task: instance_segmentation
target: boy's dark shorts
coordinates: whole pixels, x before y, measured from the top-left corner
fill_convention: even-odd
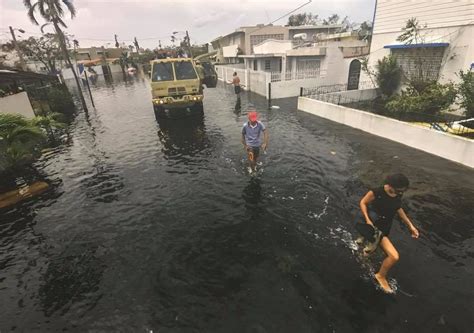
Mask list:
[[[374,224],[376,228],[380,230],[382,232],[383,236],[388,236],[390,232],[392,224],[392,220],[387,220],[384,216],[380,216],[375,212],[369,209],[368,213],[371,220]],[[363,213],[359,212],[357,218],[357,222],[355,223],[366,223],[365,219],[362,214]]]
[[[247,150],[248,152],[252,152],[254,156],[254,159],[257,159],[259,155],[260,149],[260,147],[248,147]]]
[[[236,94],[240,94],[241,91],[241,87],[239,86],[234,86],[235,95]]]

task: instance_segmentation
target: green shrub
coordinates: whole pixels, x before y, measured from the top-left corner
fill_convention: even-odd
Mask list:
[[[465,115],[469,118],[474,117],[474,72],[470,71],[466,72],[461,71],[457,74],[461,78],[461,82],[457,86],[458,92],[460,97],[460,101],[459,105],[464,109]]]
[[[387,110],[391,112],[409,112],[422,113],[430,115],[437,115],[440,111],[448,109],[450,105],[452,105],[457,95],[454,83],[442,84],[432,81],[425,85],[421,92],[411,85],[399,95],[392,98],[386,105]]]
[[[400,84],[402,75],[402,71],[398,64],[396,59],[393,55],[389,55],[378,61],[375,75],[377,84],[382,94],[389,97],[393,95],[398,88]]]
[[[74,105],[73,101],[72,96],[67,88],[63,86],[58,85],[56,86],[52,86],[48,91],[47,96],[51,111],[54,113],[72,114],[74,110]]]
[[[44,132],[22,116],[9,114],[0,114],[0,161],[2,161],[0,166],[5,170],[24,166],[32,163],[40,154],[40,150],[44,146],[46,139]]]

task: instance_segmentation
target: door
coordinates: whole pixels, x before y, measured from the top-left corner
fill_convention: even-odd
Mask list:
[[[350,63],[348,81],[347,86],[347,90],[357,90],[359,86],[359,81],[361,69],[361,65],[360,61],[356,59],[357,60],[354,60]]]

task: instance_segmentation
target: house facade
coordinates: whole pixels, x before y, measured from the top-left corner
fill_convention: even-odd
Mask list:
[[[458,80],[457,73],[461,70],[469,70],[474,67],[474,2],[467,0],[458,1],[452,0],[421,1],[415,2],[408,0],[378,0],[375,9],[374,24],[369,61],[369,65],[374,69],[378,60],[390,54],[395,55],[405,75],[409,77],[422,70],[427,79],[434,79],[443,82]],[[398,37],[402,34],[402,29],[410,18],[416,18],[420,25],[420,30],[417,38],[410,43],[397,41]]]
[[[242,64],[243,60],[242,55],[248,55],[255,54],[255,47],[265,41],[270,40],[284,41],[291,40],[300,42],[315,41],[316,35],[333,33],[341,29],[341,25],[311,26],[300,26],[296,27],[267,25],[259,24],[260,25],[239,28],[235,31],[227,35],[219,37],[211,41],[212,47],[217,51],[216,62],[222,64]]]
[[[350,81],[357,85],[359,80],[361,64],[359,58],[368,54],[369,47],[366,41],[353,40],[336,42],[325,42],[308,43],[305,45],[295,45],[294,41],[286,40],[268,40],[254,47],[254,54],[239,56],[244,59],[245,68],[252,71],[261,71],[271,73],[272,81],[278,81],[299,80],[319,78],[325,78],[328,84],[344,84]]]

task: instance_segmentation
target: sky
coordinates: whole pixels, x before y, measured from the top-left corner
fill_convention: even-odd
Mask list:
[[[119,41],[131,45],[134,37],[138,39],[140,46],[147,48],[156,48],[160,40],[163,45],[171,45],[170,37],[173,31],[178,31],[177,37],[182,38],[187,29],[192,43],[200,44],[208,42],[219,36],[228,34],[241,26],[255,25],[260,23],[267,24],[306,3],[309,3],[294,13],[310,12],[324,18],[334,13],[344,16],[349,16],[350,20],[355,22],[372,21],[375,0],[301,0],[73,0],[77,12],[75,18],[71,20],[69,14],[65,20],[68,26],[67,32],[79,40],[81,47],[100,46],[114,46],[114,34],[118,35]],[[0,0],[0,41],[10,40],[9,26],[27,31],[19,37],[40,36],[40,27],[32,24],[27,17],[27,12],[21,0]],[[274,23],[274,25],[286,25],[288,16]],[[52,27],[46,27],[45,32],[52,32]]]

